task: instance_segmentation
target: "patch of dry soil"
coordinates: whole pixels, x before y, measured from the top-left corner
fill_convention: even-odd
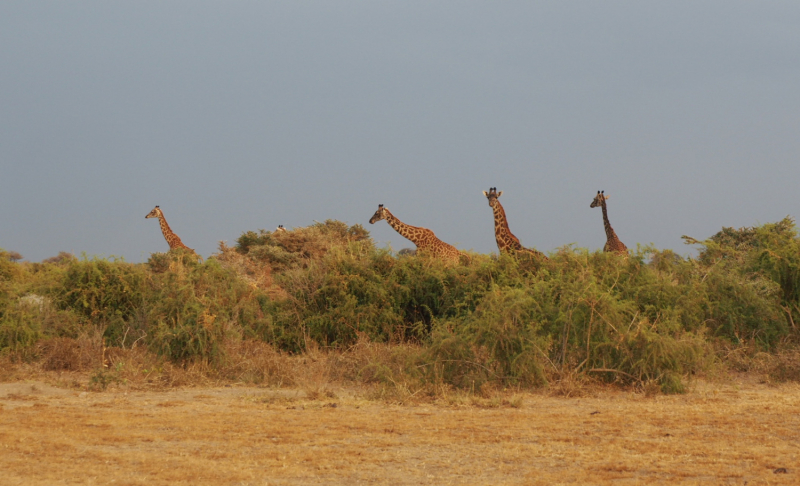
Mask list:
[[[519,408],[484,408],[442,405],[388,405],[352,397],[309,400],[299,391],[240,387],[189,389],[160,392],[90,392],[59,389],[40,382],[0,383],[0,483],[8,485],[103,484],[145,485],[172,484],[287,485],[326,484],[758,484],[800,484],[800,387],[794,385],[770,386],[744,381],[725,385],[698,383],[688,395],[647,397],[625,392],[605,392],[593,398],[566,398],[527,394]]]

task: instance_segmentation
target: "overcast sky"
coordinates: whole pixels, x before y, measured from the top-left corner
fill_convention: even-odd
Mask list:
[[[414,247],[384,222],[367,223],[380,202],[406,223],[430,228],[444,241],[481,252],[496,251],[491,210],[481,191],[497,186],[513,232],[523,244],[549,253],[566,243],[598,250],[605,242],[601,211],[588,207],[597,190],[606,190],[611,224],[627,247],[650,243],[688,254],[679,236],[709,237],[723,226],[753,226],[800,213],[800,2],[675,1],[653,2],[286,1],[54,2],[4,1],[0,4],[0,246],[35,262],[63,251],[141,261],[168,248],[156,221],[143,218],[157,203],[182,241],[206,257],[248,230],[300,227],[330,218],[364,225],[382,246]]]

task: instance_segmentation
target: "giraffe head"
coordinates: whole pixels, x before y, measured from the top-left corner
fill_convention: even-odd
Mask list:
[[[285,232],[287,231],[283,225],[278,225],[278,226],[275,231],[278,232]]]
[[[603,191],[598,191],[596,196],[593,200],[590,206],[590,208],[601,207],[605,204],[605,200],[609,199],[609,196],[605,196]]]
[[[483,191],[483,194],[487,197],[489,205],[493,207],[498,198],[501,196],[503,191],[497,192],[496,187],[491,187],[489,191],[490,192]]]
[[[373,224],[378,221],[386,219],[386,213],[387,211],[383,204],[379,204],[379,205],[378,209],[370,219],[368,223]]]
[[[154,209],[144,217],[147,218],[159,218],[162,216],[162,212],[157,204]]]

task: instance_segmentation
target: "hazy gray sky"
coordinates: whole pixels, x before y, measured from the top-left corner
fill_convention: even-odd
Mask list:
[[[596,250],[605,244],[601,212],[588,207],[597,190],[607,191],[611,224],[629,248],[643,242],[688,253],[679,236],[708,237],[723,226],[749,226],[800,214],[800,3],[716,1],[624,2],[382,2],[199,2],[101,2],[3,1],[0,9],[0,247],[37,261],[64,251],[125,258],[136,263],[168,248],[155,221],[143,218],[157,203],[182,241],[207,257],[222,239],[232,244],[243,231],[303,226],[329,218],[365,225],[377,241],[399,249],[412,246],[385,223],[367,224],[380,202],[408,224],[430,228],[444,241],[481,252],[495,252],[492,213],[481,190],[498,187],[513,231],[523,244],[547,252],[569,243]]]

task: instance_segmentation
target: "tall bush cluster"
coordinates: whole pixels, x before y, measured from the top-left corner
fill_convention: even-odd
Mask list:
[[[418,353],[408,358],[407,371],[423,381],[457,387],[476,387],[488,382],[533,388],[561,378],[579,375],[628,384],[656,383],[665,391],[681,391],[685,375],[707,366],[711,340],[754,343],[766,351],[797,338],[797,323],[800,319],[800,241],[792,219],[738,231],[727,228],[705,241],[686,239],[700,248],[697,258],[684,258],[670,251],[643,246],[626,257],[564,246],[543,263],[510,255],[492,256],[472,254],[468,265],[454,265],[423,257],[394,255],[390,250],[377,249],[365,228],[332,220],[287,232],[245,232],[236,242],[202,264],[181,251],[153,255],[145,265],[115,260],[60,258],[40,263],[19,263],[0,252],[0,350],[27,359],[35,358],[37,342],[53,338],[74,337],[90,328],[103,333],[107,346],[128,347],[140,344],[178,363],[200,360],[213,364],[226,359],[223,343],[233,340],[261,340],[290,353],[301,353],[311,345],[343,349],[362,341],[417,344]],[[364,369],[365,374],[385,380],[388,370]]]

